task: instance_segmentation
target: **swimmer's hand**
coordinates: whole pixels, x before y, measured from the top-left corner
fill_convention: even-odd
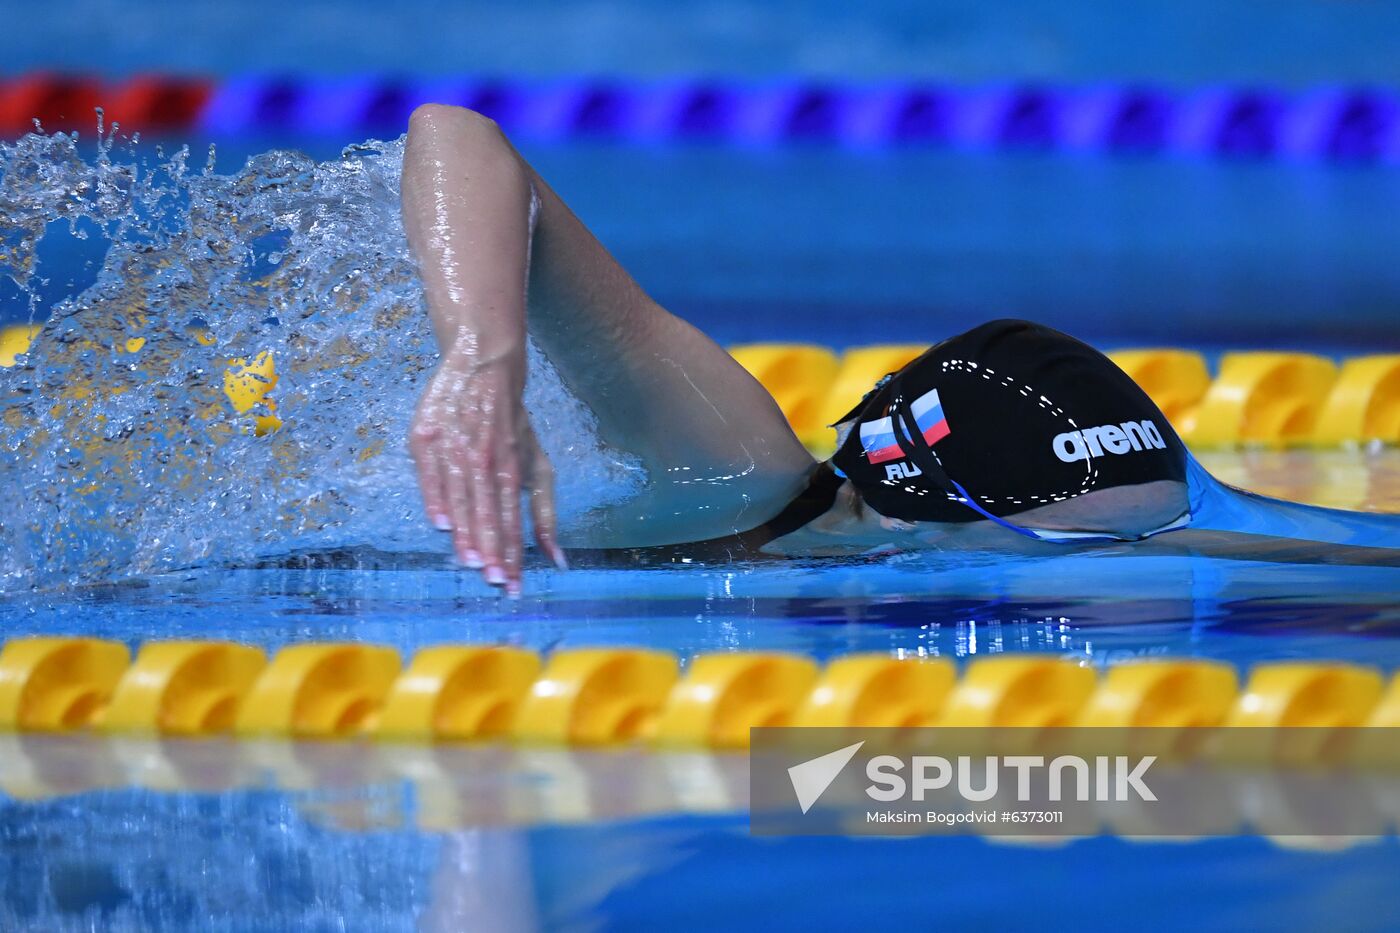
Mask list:
[[[481,353],[455,347],[443,357],[414,414],[409,441],[429,519],[438,529],[453,532],[455,551],[464,566],[481,570],[485,581],[517,596],[521,590],[522,538],[521,493],[528,490],[537,544],[562,570],[567,564],[557,541],[552,467],[538,443],[522,401],[525,368],[524,351],[483,358]]]

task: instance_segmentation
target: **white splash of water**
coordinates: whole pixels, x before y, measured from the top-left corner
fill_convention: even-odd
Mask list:
[[[447,537],[427,527],[405,444],[408,420],[437,355],[399,215],[398,194],[403,142],[368,142],[322,164],[290,150],[263,153],[230,176],[189,170],[186,150],[156,165],[113,160],[109,144],[85,159],[71,136],[32,134],[0,148],[0,268],[31,300],[38,277],[36,248],[56,220],[81,237],[94,226],[111,242],[95,285],[55,306],[28,355],[0,374],[0,590],[111,579],[214,560],[231,563],[294,549],[368,544],[385,550],[448,550]],[[532,346],[526,402],[542,444],[558,465],[562,523],[578,525],[591,509],[633,495],[645,478],[637,460],[602,445],[591,413],[567,390],[548,361]],[[277,381],[266,402],[238,414],[224,391],[230,360],[252,360],[267,350],[274,359]],[[276,416],[282,427],[260,437],[253,431],[257,418]]]

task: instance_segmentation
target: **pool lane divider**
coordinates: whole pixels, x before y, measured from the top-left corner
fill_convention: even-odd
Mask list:
[[[96,130],[95,110],[100,107],[108,124],[117,119],[128,132],[168,133],[188,131],[199,126],[216,87],[216,82],[202,78],[141,75],[122,81],[108,82],[91,75],[48,73],[31,73],[0,81],[0,135],[13,136],[32,131],[36,119],[48,131],[76,129],[82,131]]]
[[[918,81],[838,82],[796,77],[758,82],[704,78],[646,81],[584,76],[537,80],[514,77],[471,76],[413,80],[374,75],[338,77],[247,75],[223,78],[147,74],[113,82],[87,74],[31,73],[0,80],[0,135],[27,133],[37,118],[47,130],[92,129],[98,107],[127,131],[237,135],[260,133],[395,137],[405,130],[413,108],[425,102],[465,106],[494,118],[516,138],[532,141],[610,140],[646,144],[696,143],[741,146],[824,144],[866,149],[943,146],[973,151],[1061,152],[1134,157],[1158,155],[1257,160],[1309,160],[1342,163],[1400,162],[1400,90],[1368,87],[1322,86],[1299,89],[1212,86],[1177,90],[1133,84],[1065,85],[1003,82],[959,87]]]
[[[973,658],[960,672],[951,660],[853,653],[820,666],[806,655],[767,651],[703,653],[686,660],[654,649],[615,647],[565,649],[543,656],[509,645],[442,645],[421,649],[404,668],[395,648],[360,643],[309,643],[286,646],[269,659],[260,648],[218,641],[155,641],[144,644],[133,660],[123,643],[93,638],[32,637],[10,639],[0,651],[0,732],[384,741],[414,743],[509,742],[528,746],[744,750],[754,726],[874,727],[1142,727],[1175,729],[1224,726],[1344,728],[1400,726],[1400,674],[1387,683],[1376,668],[1339,662],[1284,662],[1257,664],[1242,687],[1233,665],[1200,659],[1134,661],[1109,667],[1102,675],[1078,661],[1035,653]]]
[[[1337,361],[1309,353],[1266,351],[1229,352],[1221,357],[1219,373],[1213,378],[1201,353],[1172,347],[1112,351],[1108,356],[1146,391],[1189,445],[1199,450],[1239,447],[1341,447],[1368,444],[1400,444],[1400,354],[1364,355]],[[828,456],[835,445],[831,426],[884,375],[897,370],[928,349],[925,344],[911,343],[853,347],[841,353],[817,344],[763,343],[732,346],[728,351],[770,392],[800,439],[815,455]],[[223,389],[228,403],[246,431],[262,436],[279,430],[283,423],[276,412],[278,376],[274,351],[264,350],[249,358],[224,359]],[[0,326],[0,368],[18,365],[42,333],[37,325]],[[145,338],[133,336],[111,351],[136,355],[145,349]],[[208,335],[195,337],[203,344],[213,345]]]

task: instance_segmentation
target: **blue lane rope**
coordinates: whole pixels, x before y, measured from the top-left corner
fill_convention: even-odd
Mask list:
[[[199,128],[218,135],[257,130],[382,134],[402,132],[412,108],[423,101],[463,105],[489,115],[515,136],[537,140],[609,139],[639,143],[705,142],[735,145],[829,144],[861,148],[939,146],[962,149],[1376,162],[1400,162],[1400,91],[1365,88],[1325,87],[1292,92],[1266,88],[1209,88],[1179,92],[1143,86],[1008,85],[957,87],[926,84],[840,84],[796,81],[749,84],[704,80],[643,83],[598,79],[538,81],[480,78],[423,81],[364,78],[316,80],[245,76],[216,86],[200,117]]]

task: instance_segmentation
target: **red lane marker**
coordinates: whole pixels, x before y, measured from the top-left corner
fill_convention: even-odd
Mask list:
[[[101,98],[101,86],[96,79],[78,76],[35,74],[0,83],[0,132],[7,136],[16,136],[33,130],[33,119],[39,119],[46,131],[72,130],[96,132],[96,110]]]
[[[109,123],[118,122],[124,134],[136,131],[153,132],[187,129],[195,125],[212,91],[212,83],[204,80],[143,75],[117,85],[103,95],[105,115]]]

